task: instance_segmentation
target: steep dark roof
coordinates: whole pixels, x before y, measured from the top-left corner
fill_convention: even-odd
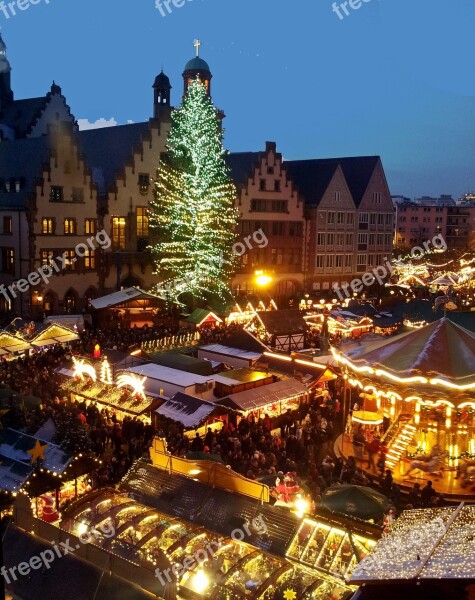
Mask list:
[[[149,122],[143,122],[132,124],[81,131],[78,135],[80,151],[84,156],[87,167],[92,171],[93,181],[98,187],[100,193],[105,193],[109,185],[115,184],[117,173],[123,169],[127,161],[132,158],[134,149],[139,146],[141,140],[149,131]]]
[[[365,156],[361,157],[349,157],[322,159],[314,159],[295,161],[286,161],[285,163],[289,176],[302,195],[306,203],[310,205],[318,205],[322,198],[338,166],[341,167],[356,206],[360,204],[370,180],[380,158],[379,156]]]
[[[200,525],[223,535],[230,536],[236,527],[241,527],[245,521],[249,521],[261,514],[267,527],[267,533],[260,535],[254,533],[246,538],[246,542],[263,550],[277,555],[284,556],[289,545],[296,533],[300,522],[297,516],[286,509],[259,502],[236,493],[228,492],[182,476],[158,469],[143,461],[138,461],[129,471],[120,485],[120,489],[136,500],[160,511],[177,518],[183,518],[196,525]]]
[[[0,209],[21,209],[25,207],[28,194],[34,191],[35,182],[41,175],[42,166],[47,162],[50,150],[49,141],[47,137],[4,141],[0,143]],[[5,180],[10,180],[12,192],[5,192]],[[21,188],[19,192],[14,192],[16,180],[20,180]]]
[[[278,310],[276,311],[260,312],[259,316],[263,323],[268,333],[278,335],[288,335],[306,331],[307,325],[300,310]]]
[[[254,168],[259,165],[259,152],[243,152],[241,153],[233,153],[226,156],[226,161],[231,171],[231,176],[234,182],[237,186],[241,186],[247,184],[248,178],[253,175]]]
[[[41,114],[49,99],[47,95],[42,97],[17,100],[8,105],[0,115],[0,123],[8,126],[14,129],[17,138],[25,136],[31,126]]]
[[[290,161],[285,163],[288,175],[304,199],[306,204],[311,206],[319,204],[338,166],[338,162],[334,161],[316,160],[304,160],[300,161]]]

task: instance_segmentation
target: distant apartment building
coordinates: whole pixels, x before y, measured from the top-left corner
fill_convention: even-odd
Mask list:
[[[438,197],[423,196],[415,199],[415,203],[420,205],[427,206],[454,206],[456,203],[451,195],[442,195]]]
[[[396,249],[407,250],[428,240],[439,234],[443,236],[449,249],[467,250],[475,248],[473,233],[475,225],[475,207],[463,206],[439,203],[430,205],[413,202],[396,205],[396,222],[395,243]]]

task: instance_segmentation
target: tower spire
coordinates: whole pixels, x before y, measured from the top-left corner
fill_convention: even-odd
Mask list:
[[[7,48],[0,31],[0,110],[2,110],[13,101],[14,96],[11,87],[11,67],[7,57]]]

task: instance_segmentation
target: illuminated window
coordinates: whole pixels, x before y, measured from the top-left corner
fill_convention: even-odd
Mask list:
[[[113,217],[112,222],[112,228],[113,244],[116,249],[125,249],[126,239],[125,235],[126,231],[126,217]]]
[[[67,235],[75,235],[76,233],[76,226],[75,219],[70,218],[66,218],[64,221],[64,234]]]
[[[87,250],[86,252],[85,250],[84,261],[84,266],[86,270],[94,270],[95,268],[95,251],[93,250]]]
[[[149,233],[149,221],[148,212],[147,208],[143,207],[137,207],[136,211],[137,227],[137,237],[142,238],[148,237]]]
[[[85,234],[95,234],[96,232],[96,220],[94,219],[85,219]]]
[[[66,271],[75,271],[77,258],[76,258],[74,250],[67,250],[64,252],[65,264],[64,262],[65,267],[64,267]]]
[[[42,234],[49,235],[55,234],[54,233],[55,228],[54,225],[54,219],[52,218],[43,218],[42,221]]]
[[[53,262],[54,256],[54,254],[52,250],[42,250],[41,253],[41,262],[42,266],[51,266]]]

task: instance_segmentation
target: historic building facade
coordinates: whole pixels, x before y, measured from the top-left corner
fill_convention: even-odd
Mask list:
[[[87,310],[89,299],[134,284],[148,289],[155,283],[151,261],[146,249],[150,239],[147,209],[153,197],[154,182],[171,124],[171,86],[168,78],[162,71],[153,84],[153,116],[146,122],[86,131],[80,131],[59,86],[54,83],[45,97],[15,101],[10,82],[10,68],[4,42],[0,39],[0,281],[7,290],[0,293],[0,311],[12,310],[30,316]],[[238,189],[236,204],[240,215],[237,238],[245,247],[232,287],[238,294],[259,292],[256,279],[259,274],[269,275],[268,294],[282,299],[299,293],[330,289],[375,265],[391,252],[393,225],[393,207],[379,157],[364,157],[299,161],[284,161],[274,142],[268,142],[262,152],[238,153],[227,156],[230,171]],[[207,63],[199,56],[186,63],[183,75],[184,92],[192,79],[199,75],[211,95],[211,72]],[[30,285],[22,294],[16,284],[33,272],[49,266],[54,270],[52,276]],[[104,229],[111,244],[100,244],[96,237]],[[74,252],[79,243],[82,252]]]

